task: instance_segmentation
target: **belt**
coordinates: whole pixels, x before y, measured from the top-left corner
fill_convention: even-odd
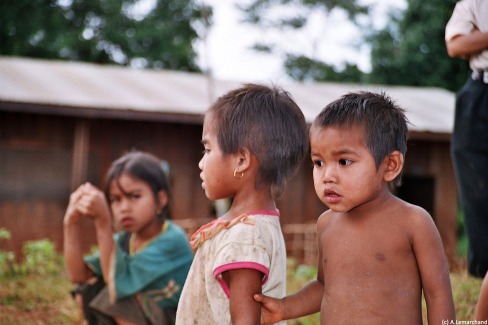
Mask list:
[[[479,80],[486,84],[488,84],[488,70],[483,71],[481,70],[473,70],[471,76],[472,79],[475,80]]]

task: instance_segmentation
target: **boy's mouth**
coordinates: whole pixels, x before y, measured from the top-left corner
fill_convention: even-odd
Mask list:
[[[324,193],[324,197],[327,202],[332,204],[337,203],[340,201],[341,197],[339,194],[334,191],[330,190],[325,190]]]

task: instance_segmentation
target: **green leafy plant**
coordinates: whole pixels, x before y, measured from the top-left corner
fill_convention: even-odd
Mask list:
[[[9,251],[0,250],[0,275],[4,275],[11,274],[15,272],[16,262],[15,255],[13,252]],[[11,234],[8,230],[4,228],[0,228],[0,241],[4,240],[8,240],[11,238]]]
[[[41,275],[54,274],[58,274],[63,270],[61,257],[56,252],[54,244],[50,241],[46,239],[42,239],[44,240],[29,241],[25,243],[22,249],[24,256],[24,262],[21,267],[22,273]]]
[[[51,274],[55,275],[60,273],[64,269],[62,256],[56,253],[54,244],[50,241],[46,239],[29,241],[22,246],[23,260],[22,264],[17,262],[15,254],[11,251],[0,250],[0,276],[7,277],[21,274],[44,275]],[[11,236],[10,232],[4,228],[0,228],[0,240],[9,240]]]
[[[9,239],[11,238],[11,234],[10,233],[7,229],[3,228],[0,228],[0,239]]]

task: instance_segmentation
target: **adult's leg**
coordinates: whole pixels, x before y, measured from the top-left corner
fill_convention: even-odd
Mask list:
[[[468,238],[468,270],[470,274],[479,277],[483,277],[488,269],[488,86],[481,81],[476,81],[469,78],[465,85],[457,94],[454,132],[452,137],[451,150],[454,168],[456,176]]]

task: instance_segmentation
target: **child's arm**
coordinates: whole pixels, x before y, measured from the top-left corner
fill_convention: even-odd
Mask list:
[[[441,238],[435,225],[429,214],[423,210],[417,210],[412,226],[415,231],[411,238],[420,273],[422,285],[427,306],[428,324],[441,324],[443,320],[455,320],[455,312],[451,288],[447,261]]]
[[[228,270],[221,275],[228,285],[230,292],[230,311],[232,323],[233,325],[244,324],[259,324],[260,318],[260,304],[253,300],[253,295],[261,292],[263,274],[255,269],[242,269]]]
[[[80,220],[82,216],[79,210],[80,200],[83,194],[83,189],[80,187],[71,194],[68,206],[63,220],[64,236],[64,255],[66,268],[69,280],[75,283],[81,283],[87,280],[91,276],[91,272],[86,266],[83,260],[83,254],[81,245]]]
[[[110,261],[114,245],[110,210],[107,201],[103,192],[91,184],[87,183],[84,188],[84,202],[82,214],[94,220],[98,247],[100,254],[100,262],[104,279],[106,283],[109,283],[109,269]]]
[[[66,261],[67,271],[72,282],[82,282],[90,277],[90,272],[83,262],[82,255],[80,227],[80,221],[81,217],[88,217],[94,221],[98,246],[100,253],[100,261],[104,279],[108,281],[108,274],[110,259],[114,245],[112,234],[110,211],[104,195],[101,191],[94,186],[88,183],[81,186],[71,195],[64,221],[65,246],[64,250]]]
[[[261,324],[272,324],[284,320],[292,319],[315,313],[320,311],[324,288],[323,283],[316,279],[310,282],[298,292],[292,295],[279,299],[273,298],[259,294],[254,295],[255,300],[262,303],[261,318]]]
[[[488,272],[485,276],[481,286],[479,297],[476,307],[475,312],[475,320],[487,320],[488,318]]]

